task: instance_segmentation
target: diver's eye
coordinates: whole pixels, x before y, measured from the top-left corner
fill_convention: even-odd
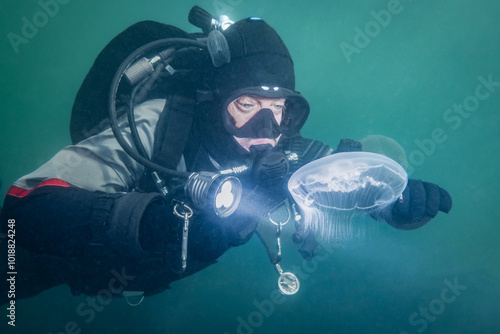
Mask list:
[[[249,112],[254,110],[257,106],[257,104],[256,103],[252,103],[247,101],[237,101],[237,105],[240,110],[245,112]]]
[[[273,109],[278,110],[276,111],[280,111],[284,109],[284,105],[273,105]]]
[[[240,104],[240,107],[244,109],[250,109],[254,107],[254,105],[252,104]]]

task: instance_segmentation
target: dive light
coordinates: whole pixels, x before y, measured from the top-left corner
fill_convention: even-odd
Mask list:
[[[198,209],[203,209],[212,207],[212,209],[219,217],[224,218],[230,216],[238,208],[242,195],[242,185],[238,178],[209,172],[198,172],[190,175],[185,185],[185,194]]]

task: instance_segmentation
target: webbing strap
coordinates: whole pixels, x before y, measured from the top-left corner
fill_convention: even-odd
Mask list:
[[[153,154],[153,161],[158,164],[170,169],[176,169],[178,165],[184,150],[191,130],[196,104],[194,100],[181,96],[173,96],[166,104],[155,131],[155,140]]]

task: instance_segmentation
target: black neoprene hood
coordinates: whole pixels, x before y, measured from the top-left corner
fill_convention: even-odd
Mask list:
[[[294,63],[286,46],[275,30],[263,20],[258,18],[247,18],[233,24],[223,32],[229,47],[231,56],[230,62],[214,69],[214,83],[224,111],[227,112],[227,107],[231,101],[242,95],[257,95],[270,98],[287,98],[286,108],[287,112],[284,131],[285,135],[297,133],[305,122],[309,113],[309,106],[307,102],[295,89]]]
[[[217,69],[215,76],[215,83],[221,95],[226,97],[232,92],[242,88],[262,86],[287,88],[293,91],[295,87],[294,67],[292,59],[284,43],[274,29],[261,19],[249,18],[236,22],[223,32],[231,52],[231,61]]]

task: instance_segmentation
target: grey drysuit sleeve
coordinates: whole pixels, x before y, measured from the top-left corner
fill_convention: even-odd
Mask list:
[[[99,191],[111,193],[127,192],[131,190],[144,172],[144,167],[138,163],[123,150],[114,137],[112,130],[109,127],[102,132],[86,139],[75,145],[68,146],[61,150],[49,161],[33,172],[17,180],[14,185],[28,191],[47,179],[60,179],[74,186],[91,191]],[[151,156],[153,145],[155,128],[160,115],[165,105],[165,100],[161,99],[145,101],[135,109],[136,123],[140,138],[147,153]],[[119,119],[119,127],[129,145],[133,146],[131,136],[125,116]]]

